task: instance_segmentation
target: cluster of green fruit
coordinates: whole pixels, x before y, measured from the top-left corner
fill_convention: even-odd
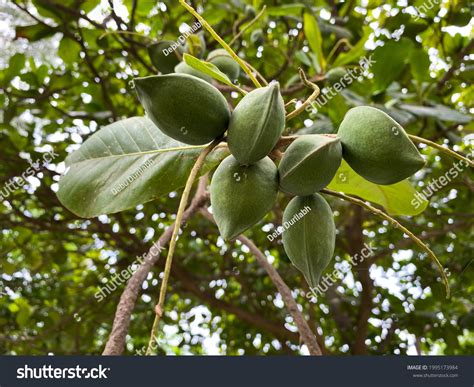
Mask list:
[[[273,208],[279,190],[295,196],[284,210],[283,221],[292,225],[283,234],[284,249],[295,266],[302,271],[310,286],[317,286],[320,277],[334,254],[336,231],[331,207],[318,192],[327,186],[334,177],[343,157],[355,171],[367,179],[378,184],[393,184],[410,176],[424,165],[424,160],[401,126],[385,113],[372,107],[363,106],[350,109],[341,124],[337,135],[301,135],[287,147],[278,166],[269,156],[278,144],[285,127],[285,105],[277,82],[272,82],[268,86],[256,89],[245,95],[231,113],[225,98],[216,87],[200,78],[183,72],[135,79],[135,85],[141,102],[152,121],[167,135],[186,144],[203,145],[221,137],[227,132],[227,142],[231,155],[224,159],[213,174],[211,185],[211,199],[212,211],[223,239],[233,239],[257,223]],[[297,217],[304,208],[305,217]]]

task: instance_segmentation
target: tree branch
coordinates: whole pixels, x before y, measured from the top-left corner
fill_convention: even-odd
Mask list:
[[[161,254],[155,252],[154,249],[150,249],[145,259],[129,280],[120,298],[116,311],[112,329],[104,350],[102,355],[118,355],[122,354],[125,344],[125,338],[129,328],[131,315],[143,282],[154,265],[158,260]],[[184,222],[192,216],[208,199],[208,194],[202,189],[201,183],[190,205],[183,213],[182,222]],[[174,226],[174,223],[165,230],[156,243],[161,247],[168,244],[171,238]]]
[[[247,246],[255,257],[257,261],[265,270],[281,295],[286,305],[289,312],[292,316],[298,329],[301,338],[308,348],[311,355],[320,355],[322,354],[315,336],[312,332],[291,293],[290,289],[286,284],[273,266],[268,261],[266,257],[251,240],[241,234],[237,239]],[[202,208],[200,211],[206,218],[215,223],[213,216],[206,209]]]
[[[464,57],[470,53],[474,48],[474,39],[472,39],[467,46],[465,46],[463,50],[459,52],[454,60],[452,65],[449,69],[445,74],[441,80],[439,80],[437,85],[438,93],[440,93],[445,84],[453,77],[456,70],[462,62]]]

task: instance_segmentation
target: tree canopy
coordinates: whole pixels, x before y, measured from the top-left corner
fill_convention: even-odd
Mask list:
[[[147,46],[165,39],[176,43],[198,20],[177,1],[125,0],[0,0],[2,51],[0,55],[0,227],[2,235],[0,242],[0,354],[101,354],[111,333],[122,291],[151,247],[160,239],[154,264],[144,271],[121,300],[131,309],[130,326],[122,330],[125,355],[145,353],[158,299],[167,246],[165,230],[173,223],[191,159],[177,155],[152,185],[139,202],[114,203],[85,190],[74,198],[75,206],[66,208],[57,197],[61,174],[75,165],[66,165],[64,159],[101,128],[132,116],[138,131],[146,124],[132,79],[157,74]],[[282,223],[282,212],[290,198],[280,193],[275,207],[239,241],[225,243],[204,210],[210,206],[204,178],[194,184],[195,195],[177,243],[160,332],[154,352],[161,354],[307,354],[287,295],[275,286],[275,273],[263,263],[268,260],[288,286],[323,354],[472,354],[474,345],[473,174],[468,165],[435,147],[417,143],[427,163],[414,177],[395,186],[371,186],[344,164],[328,188],[368,200],[397,219],[432,250],[440,260],[452,291],[446,300],[445,286],[433,260],[398,227],[357,205],[328,195],[337,227],[336,253],[325,273],[338,269],[344,274],[318,298],[308,297],[308,285],[283,250],[281,237],[268,238]],[[287,123],[289,134],[334,134],[351,106],[370,105],[385,111],[411,134],[449,148],[472,160],[474,95],[473,12],[466,1],[413,1],[409,6],[396,1],[232,1],[208,0],[189,2],[235,52],[267,81],[278,80],[285,103],[297,109],[312,93],[311,83],[322,89],[317,99]],[[252,79],[242,71],[237,84],[213,80],[233,107],[240,96],[237,89],[252,90]],[[206,54],[221,46],[205,27],[195,31]],[[85,178],[91,170],[111,180],[108,169],[99,170],[93,163],[75,173]],[[356,266],[349,262],[368,245],[374,252]],[[211,174],[220,155],[214,153],[205,170]],[[117,163],[117,181],[127,165]],[[346,83],[341,87],[341,67]]]

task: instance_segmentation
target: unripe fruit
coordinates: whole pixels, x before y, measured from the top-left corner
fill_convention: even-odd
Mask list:
[[[204,37],[202,33],[197,33],[199,34],[193,34],[189,35],[186,39],[186,43],[184,49],[185,52],[192,55],[193,56],[198,58],[202,58],[206,49],[206,43]]]
[[[243,166],[232,156],[228,156],[219,166],[214,173],[211,184],[211,202],[213,214],[222,237],[227,240],[236,237],[262,219],[273,206],[278,192],[278,175],[276,166],[271,159],[267,157],[250,166]]]
[[[347,73],[347,71],[342,67],[335,67],[327,72],[326,74],[326,78],[329,84],[333,85],[339,82]]]
[[[329,205],[322,196],[318,194],[301,197],[297,196],[290,201],[285,210],[283,216],[283,222],[285,229],[282,236],[284,249],[292,263],[303,273],[308,283],[311,287],[316,287],[324,270],[332,259],[335,247],[335,239],[336,231],[332,212]]]
[[[425,165],[425,161],[400,125],[383,111],[369,106],[361,106],[348,110],[340,126],[338,134],[341,139],[343,150],[343,157],[356,172],[366,179],[374,183],[384,185],[394,184],[411,176]]]
[[[256,15],[256,13],[255,8],[250,5],[246,5],[245,7],[244,14],[245,17],[250,19],[255,17]]]
[[[226,99],[216,88],[205,81],[194,76],[186,74],[169,74],[134,79],[139,98],[149,117],[165,134],[177,140],[187,144],[198,145],[205,144],[220,136],[226,131],[230,116],[230,112]]]
[[[252,32],[250,36],[250,41],[256,46],[262,46],[265,40],[265,36],[262,29],[257,29],[253,31]]]
[[[213,82],[212,81],[212,77],[200,71],[195,69],[184,62],[180,62],[175,68],[175,73],[179,73],[188,74],[199,78],[204,80],[209,83]]]
[[[335,136],[321,135],[305,135],[296,139],[287,149],[279,165],[280,187],[282,191],[296,195],[302,196],[309,195],[321,190],[328,185],[334,176],[341,163],[342,157],[342,150],[340,139]]]
[[[172,45],[177,43],[172,41],[166,40],[161,41],[148,46],[148,51],[150,59],[154,67],[158,70],[163,74],[167,74],[173,72],[176,65],[180,62],[183,52],[183,48],[179,46],[176,50],[171,50]]]
[[[271,152],[283,132],[285,124],[285,112],[284,103],[279,91],[279,84],[275,82],[266,87],[256,89],[244,96],[237,106],[232,114],[229,126],[228,135],[228,143],[230,151],[241,164],[251,164],[263,158]]]
[[[240,67],[238,63],[231,57],[225,49],[216,49],[211,52],[208,56],[207,61],[215,65],[219,70],[227,75],[231,81],[235,81],[238,77],[240,72]]]

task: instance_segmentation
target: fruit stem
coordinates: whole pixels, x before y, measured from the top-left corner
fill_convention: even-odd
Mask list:
[[[263,15],[266,9],[266,5],[264,5],[261,11],[242,29],[237,33],[231,41],[230,40],[229,46],[232,46],[234,42],[241,37],[244,32],[248,30],[251,26],[257,22],[259,18]]]
[[[121,34],[138,36],[142,38],[143,38],[149,42],[151,42],[154,40],[149,37],[138,32],[130,31],[122,31],[110,30],[112,31],[107,31],[100,35],[98,39],[99,40],[103,39],[106,36],[112,34]]]
[[[430,146],[440,151],[449,155],[454,158],[456,158],[465,162],[469,166],[472,168],[474,167],[474,162],[472,161],[468,158],[448,148],[444,147],[441,145],[426,139],[413,135],[409,134],[410,139],[418,143],[422,143],[426,145]]]
[[[319,95],[320,94],[320,90],[318,86],[307,79],[306,75],[303,70],[299,67],[299,74],[302,81],[305,85],[313,89],[314,91],[301,106],[293,111],[286,115],[286,121],[287,121],[297,116],[305,110],[307,106],[311,104]]]
[[[251,64],[246,61],[244,61],[244,62],[261,80],[265,86],[268,86],[268,82],[259,71],[254,68]]]
[[[357,205],[362,207],[368,210],[374,214],[379,216],[390,222],[395,228],[399,228],[403,232],[419,246],[423,250],[427,253],[438,268],[445,286],[446,290],[446,298],[448,299],[450,296],[450,289],[447,277],[444,269],[442,265],[432,250],[410,231],[396,220],[384,212],[359,199],[346,195],[342,193],[326,189],[320,191],[325,194],[331,195],[350,202]]]
[[[153,344],[156,340],[156,336],[155,334],[161,317],[163,313],[168,281],[170,274],[173,257],[178,235],[182,220],[183,214],[187,204],[192,186],[207,156],[220,142],[222,138],[218,138],[211,143],[201,152],[194,165],[187,179],[177,212],[172,235],[166,260],[162,283],[160,288],[159,301],[155,308],[155,316],[146,353],[147,356],[151,353]]]
[[[220,43],[223,48],[227,51],[232,58],[236,61],[249,77],[257,88],[263,87],[262,86],[245,63],[219,35],[215,31],[209,23],[192,7],[183,0],[179,0],[180,4],[198,20],[214,38],[214,39]]]
[[[337,42],[329,54],[326,60],[327,62],[328,63],[329,63],[338,48],[344,43],[351,49],[354,48],[346,38],[342,38]]]

